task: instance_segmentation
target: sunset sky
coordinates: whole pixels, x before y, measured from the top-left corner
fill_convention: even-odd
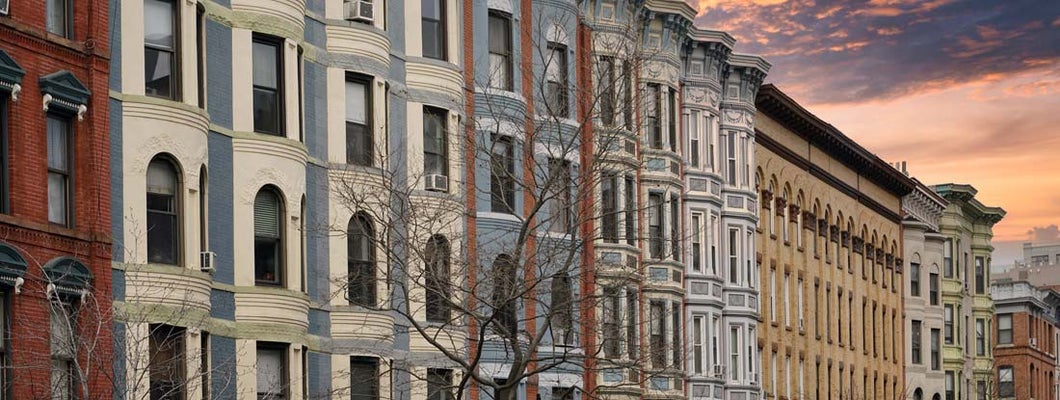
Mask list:
[[[1060,241],[1056,224],[1060,224],[1060,0],[879,0],[857,1],[811,0],[698,0],[698,26],[729,32],[738,39],[736,52],[763,55],[774,65],[767,78],[807,108],[888,162],[907,161],[910,173],[926,184],[953,182],[974,184],[981,202],[1002,207],[1009,213],[995,228],[995,265],[1004,265],[1021,256],[1020,243],[1031,239]]]

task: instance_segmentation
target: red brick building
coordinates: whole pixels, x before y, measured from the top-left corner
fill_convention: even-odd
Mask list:
[[[1056,381],[1058,312],[1060,308],[1060,294],[1050,289],[1037,288],[1024,281],[993,282],[991,289],[996,308],[994,331],[996,338],[994,352],[995,359],[996,391],[998,399],[1056,399],[1055,386]]]
[[[108,2],[93,0],[0,0],[0,200],[0,309],[4,340],[0,342],[0,360],[2,366],[0,399],[67,398],[92,399],[112,398],[112,375],[111,272],[108,95]]]

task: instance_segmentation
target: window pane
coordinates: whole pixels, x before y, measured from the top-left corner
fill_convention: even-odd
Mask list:
[[[271,89],[278,89],[277,83],[278,46],[275,44],[256,41],[253,44],[253,85]]]
[[[48,166],[52,170],[68,171],[68,132],[69,125],[67,121],[55,117],[49,116],[47,120]]]
[[[64,175],[53,173],[48,173],[48,214],[50,222],[60,224],[66,224],[67,220],[67,195],[66,178]]]
[[[379,378],[378,365],[378,359],[371,357],[352,357],[350,364],[350,376],[351,400],[370,400],[378,398],[378,382]]]
[[[171,400],[183,399],[184,384],[183,379],[185,365],[183,356],[184,348],[183,329],[156,325],[150,327],[149,348],[150,395],[151,400]]]
[[[145,50],[145,94],[164,97],[173,97],[172,83],[173,53],[147,47]]]
[[[346,81],[346,121],[364,124],[367,122],[367,108],[366,85],[362,82]]]
[[[170,49],[174,47],[173,5],[170,1],[160,0],[146,0],[144,3],[144,36],[145,44]]]
[[[255,131],[266,133],[278,133],[280,128],[279,115],[279,97],[278,92],[269,89],[255,88],[253,92],[254,100],[254,127]]]
[[[47,0],[47,7],[46,11],[47,17],[47,30],[54,34],[66,37],[67,33],[68,0]]]
[[[282,398],[284,391],[284,357],[283,350],[279,349],[263,349],[259,348],[257,351],[257,390],[259,399],[264,398],[272,399],[277,398]]]

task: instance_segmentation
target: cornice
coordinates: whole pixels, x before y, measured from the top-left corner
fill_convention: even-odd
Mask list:
[[[833,126],[814,115],[792,99],[773,84],[765,84],[759,91],[756,101],[757,109],[769,116],[791,131],[823,150],[849,167],[855,170],[890,192],[898,196],[904,196],[912,191],[915,185],[913,181],[845,135]]]

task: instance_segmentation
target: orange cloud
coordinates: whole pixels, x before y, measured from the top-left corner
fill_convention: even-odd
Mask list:
[[[878,28],[874,31],[879,35],[884,36],[891,36],[896,35],[902,33],[902,29],[895,27],[889,27],[885,28]]]

